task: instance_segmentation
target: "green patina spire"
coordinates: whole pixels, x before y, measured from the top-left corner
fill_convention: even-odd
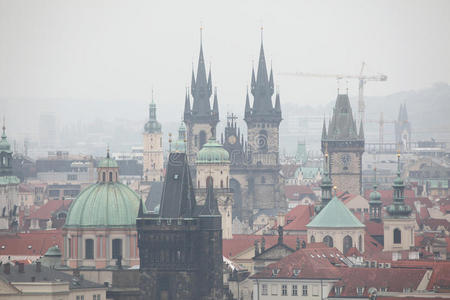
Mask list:
[[[397,155],[397,177],[394,181],[393,188],[394,189],[393,194],[393,203],[386,208],[386,210],[391,217],[398,218],[405,217],[409,217],[412,211],[411,207],[404,203],[404,193],[405,185],[403,180],[401,176],[400,161],[400,152]]]

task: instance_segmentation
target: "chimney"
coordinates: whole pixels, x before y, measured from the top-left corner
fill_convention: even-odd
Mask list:
[[[4,266],[4,273],[6,274],[10,274],[10,267],[11,267],[10,263],[5,263]]]
[[[36,263],[36,271],[37,273],[41,272],[41,263],[42,262],[38,261]]]
[[[24,273],[24,263],[20,263],[18,264],[19,268],[19,273]]]
[[[285,215],[280,211],[277,216],[277,222],[279,226],[284,226],[285,224]]]

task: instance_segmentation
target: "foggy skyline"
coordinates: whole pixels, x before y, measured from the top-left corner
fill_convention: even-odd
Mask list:
[[[159,118],[163,122],[180,122],[185,89],[190,82],[192,64],[196,70],[200,40],[199,27],[203,26],[203,42],[206,63],[212,66],[213,85],[217,86],[221,117],[231,110],[242,115],[247,85],[250,80],[252,64],[256,66],[260,44],[260,27],[264,27],[264,44],[267,62],[273,65],[276,85],[280,88],[281,102],[315,106],[327,104],[335,100],[337,84],[333,78],[281,77],[280,72],[297,72],[358,74],[363,60],[367,63],[365,74],[387,74],[387,82],[370,82],[366,85],[365,96],[382,96],[401,91],[426,88],[437,82],[450,82],[450,42],[448,38],[450,3],[446,1],[289,1],[280,3],[275,1],[235,1],[229,2],[193,1],[185,2],[145,1],[13,1],[0,0],[0,100],[21,103],[24,107],[40,105],[40,111],[33,110],[33,114],[49,111],[59,115],[63,102],[57,109],[46,107],[46,101],[52,102],[69,100],[89,110],[92,100],[108,104],[107,110],[85,113],[113,119],[133,116],[136,120],[146,118],[152,87],[155,92]],[[125,117],[113,103],[128,101],[133,106]],[[350,80],[348,84],[350,98],[357,95],[357,80]],[[16,118],[8,111],[2,111],[8,121]],[[13,132],[19,130],[18,124],[12,121]],[[341,81],[341,87],[346,88],[346,81]],[[75,121],[84,116],[74,116]]]

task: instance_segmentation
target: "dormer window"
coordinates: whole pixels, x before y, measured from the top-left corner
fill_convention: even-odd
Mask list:
[[[342,291],[342,287],[338,286],[335,286],[334,288],[336,296],[340,296]]]
[[[294,268],[293,273],[294,276],[298,276],[300,273],[300,269],[295,269]]]
[[[278,275],[280,270],[278,269],[272,269],[272,276],[277,276]]]
[[[357,287],[357,294],[358,296],[362,296],[364,292],[364,287]]]

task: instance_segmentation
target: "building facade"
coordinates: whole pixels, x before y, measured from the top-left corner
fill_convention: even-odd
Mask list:
[[[111,159],[108,152],[107,157],[100,162],[97,168],[98,174],[97,183],[90,186],[83,190],[70,206],[63,231],[64,241],[64,252],[63,261],[65,265],[71,268],[92,269],[103,269],[118,264],[128,266],[134,266],[139,264],[139,257],[137,245],[136,218],[141,200],[137,194],[127,186],[119,182],[118,171],[118,166],[115,160]]]
[[[149,119],[144,128],[143,141],[143,175],[145,181],[162,181],[163,177],[164,162],[163,153],[162,135],[161,124],[157,121],[156,114],[156,105],[153,99],[149,107]]]
[[[186,153],[170,153],[159,213],[144,213],[142,204],[137,219],[137,227],[139,239],[140,269],[140,299],[169,299],[173,300],[222,299],[223,295],[223,273],[221,217],[215,197],[212,182],[208,182],[207,195],[204,205],[197,205]]]
[[[364,132],[362,122],[358,133],[355,120],[353,118],[352,110],[348,95],[344,94],[338,94],[336,102],[333,111],[333,115],[327,130],[326,125],[324,120],[322,135],[322,153],[329,152],[329,170],[333,184],[340,191],[347,191],[352,194],[361,194],[362,182],[362,157],[364,150]]]

